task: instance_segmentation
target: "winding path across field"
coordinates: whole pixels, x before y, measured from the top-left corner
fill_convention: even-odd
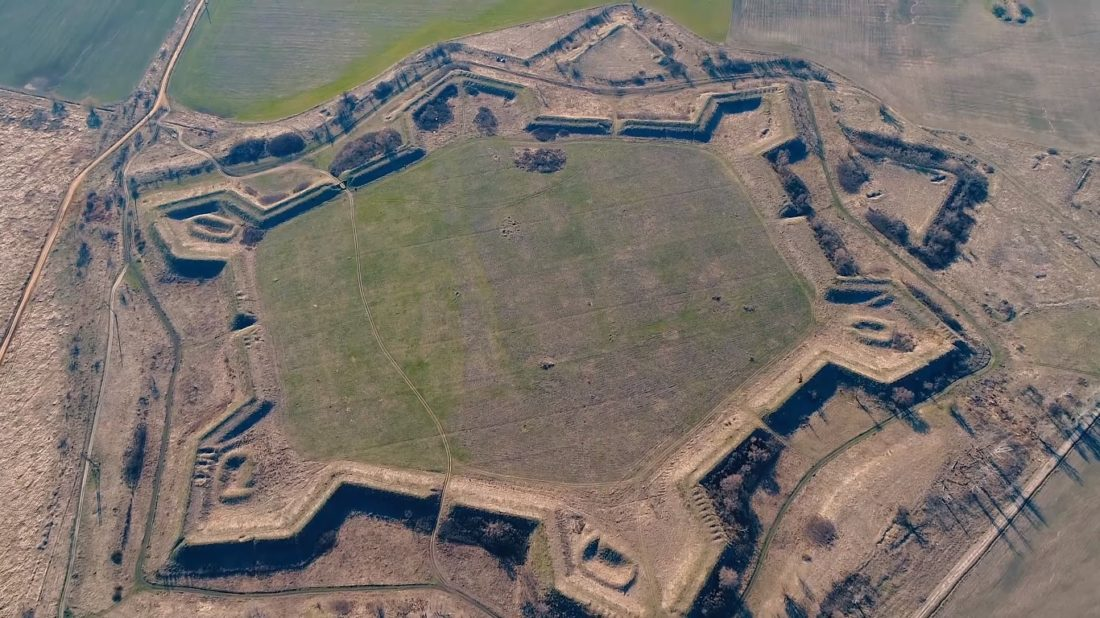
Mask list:
[[[0,367],[3,362],[21,320],[37,286],[49,255],[56,241],[68,210],[80,186],[94,168],[112,155],[140,130],[153,119],[162,108],[167,108],[167,86],[176,63],[195,24],[205,5],[206,0],[198,1],[166,66],[159,85],[158,95],[150,109],[133,127],[85,167],[71,183],[58,211],[10,324],[0,348]],[[101,408],[103,392],[110,365],[111,341],[116,332],[114,313],[114,302],[126,271],[125,266],[118,274],[110,290],[110,294],[105,369],[102,375],[97,400],[83,452],[85,457],[77,498],[69,550],[58,608],[59,617],[66,611],[70,580],[75,563],[81,516],[93,462],[88,456],[91,451]]]

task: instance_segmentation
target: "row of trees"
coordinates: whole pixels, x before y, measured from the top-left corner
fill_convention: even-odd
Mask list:
[[[224,165],[236,165],[255,162],[267,156],[281,158],[291,156],[305,150],[306,143],[302,136],[293,132],[288,132],[269,138],[248,138],[234,144],[226,155],[220,158],[219,162]]]
[[[871,225],[933,269],[944,269],[961,254],[961,246],[967,242],[972,228],[976,221],[969,211],[988,198],[988,181],[971,161],[967,161],[936,147],[922,144],[911,144],[892,136],[860,131],[847,130],[848,138],[860,153],[874,159],[889,159],[907,166],[925,170],[938,170],[954,174],[957,180],[919,244],[914,243],[905,223],[877,209],[869,209],[866,216]]]

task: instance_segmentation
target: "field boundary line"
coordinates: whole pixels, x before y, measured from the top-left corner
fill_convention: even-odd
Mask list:
[[[363,281],[360,247],[356,225],[357,213],[353,191],[343,182],[336,179],[339,183],[339,187],[345,194],[351,219],[350,223],[356,267],[356,281],[363,309],[368,321],[375,342],[384,356],[400,376],[420,403],[433,422],[443,446],[445,458],[445,472],[440,492],[439,508],[429,544],[429,557],[435,577],[440,583],[442,589],[454,595],[459,596],[493,617],[499,615],[479,600],[451,584],[439,563],[438,554],[438,540],[442,523],[446,515],[446,492],[453,478],[454,460],[448,436],[440,418],[386,347],[369,306],[365,287]]]
[[[147,113],[121,137],[94,159],[73,179],[57,211],[46,239],[24,288],[22,296],[12,316],[0,347],[0,366],[2,366],[16,333],[37,288],[47,261],[60,233],[67,213],[79,188],[93,170],[115,153],[157,115],[168,104],[167,87],[179,57],[207,0],[199,0],[186,25],[181,37],[167,63],[159,85],[157,97]]]
[[[960,558],[932,592],[922,606],[913,613],[909,618],[929,618],[936,614],[965,577],[1009,527],[1015,519],[1031,502],[1032,497],[1039,491],[1079,442],[1095,425],[1100,413],[1092,412],[1079,419],[1074,431],[1040,469],[1035,472],[1007,510],[998,509],[999,513],[995,521],[977,543],[965,554]]]

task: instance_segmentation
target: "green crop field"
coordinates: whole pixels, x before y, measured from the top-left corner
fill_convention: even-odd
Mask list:
[[[210,13],[198,25],[186,49],[172,85],[172,95],[189,107],[216,114],[250,120],[270,120],[300,112],[371,78],[414,51],[451,38],[550,17],[599,4],[590,0],[381,0],[366,3],[354,0],[271,0],[261,3],[250,0],[219,0],[210,4]],[[656,0],[645,3],[716,41],[725,38],[731,6],[728,0]]]
[[[1100,98],[1100,81],[1092,77],[1092,66],[1100,41],[1100,4],[1092,0],[1069,0],[1026,2],[1036,13],[1027,25],[1003,23],[993,16],[989,0],[842,0],[808,3],[803,0],[734,0],[729,44],[815,59],[845,74],[922,124],[975,133],[990,132],[1045,144],[1062,142],[1090,147],[1100,139],[1100,119],[1095,102]]]
[[[79,100],[88,97],[100,102],[111,102],[124,98],[136,85],[184,5],[181,0],[0,0],[0,83],[14,87],[32,87],[37,90],[56,93],[68,99]]]
[[[565,144],[566,169],[551,175],[523,172],[513,165],[513,142],[481,139],[439,151],[418,166],[356,193],[354,228],[347,200],[329,204],[271,231],[258,250],[258,269],[265,320],[274,341],[287,398],[290,431],[302,450],[312,456],[439,468],[440,447],[429,417],[381,353],[371,331],[358,288],[353,231],[358,239],[365,297],[386,347],[442,420],[463,462],[501,473],[582,481],[617,478],[666,440],[686,431],[756,370],[801,337],[812,321],[806,293],[773,246],[742,188],[719,159],[694,146],[610,141]]]

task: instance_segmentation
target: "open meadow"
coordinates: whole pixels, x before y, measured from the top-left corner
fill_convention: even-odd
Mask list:
[[[1027,351],[1044,364],[1100,376],[1100,357],[1095,352],[1095,342],[1100,340],[1100,311],[1093,302],[1082,304],[1045,308],[1020,317],[1019,329],[1021,342]]]
[[[1088,144],[1100,137],[1100,117],[1095,113],[1100,84],[1091,74],[1096,51],[1100,46],[1100,31],[1094,27],[1100,17],[1100,4],[1090,0],[1067,0],[1028,2],[1036,14],[1026,24],[1003,22],[993,15],[990,2],[947,0],[847,0],[813,3],[796,0],[734,0],[729,45],[796,55],[820,61],[883,96],[886,101],[926,125],[975,132],[989,132],[1046,143]]]
[[[241,0],[223,0],[211,4],[209,12],[200,22],[184,54],[172,87],[172,95],[193,109],[248,120],[270,120],[301,112],[369,79],[414,51],[452,38],[542,19],[598,5],[592,0],[378,0],[367,4],[353,0],[273,0],[263,3]],[[653,1],[641,2],[713,40],[722,40],[729,25],[730,4],[727,0]]]
[[[356,193],[354,229],[345,199],[272,230],[258,252],[258,274],[267,323],[276,345],[292,435],[310,456],[439,468],[439,443],[430,419],[377,346],[363,304],[365,300],[385,346],[445,425],[461,461],[500,473],[578,481],[617,479],[656,447],[688,429],[759,368],[800,338],[812,321],[801,285],[774,249],[746,194],[717,158],[693,146],[622,142],[584,142],[565,144],[566,167],[553,175],[522,171],[513,164],[514,142],[482,139],[444,149],[419,166]],[[353,232],[357,235],[364,299],[357,288]]]
[[[0,83],[12,87],[55,93],[72,100],[91,98],[98,102],[107,103],[124,98],[135,86],[183,7],[183,0],[99,0],[92,2],[81,0],[0,0]]]

